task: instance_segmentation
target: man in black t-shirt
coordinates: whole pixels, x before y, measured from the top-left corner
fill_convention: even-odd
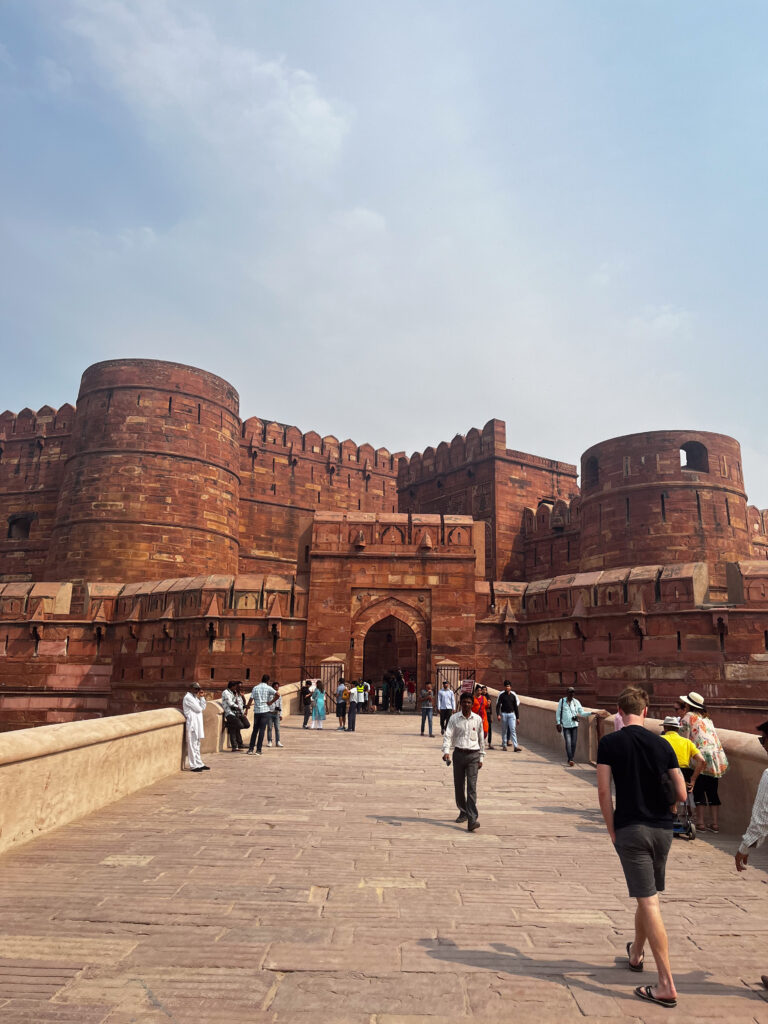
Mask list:
[[[665,888],[665,866],[673,834],[674,804],[664,792],[662,777],[666,774],[678,802],[686,799],[686,786],[671,745],[645,728],[648,698],[644,690],[631,686],[619,696],[618,707],[623,723],[622,730],[605,736],[600,740],[597,756],[597,772],[599,804],[610,836],[622,864],[630,896],[637,899],[634,941],[627,943],[628,968],[633,971],[643,971],[644,944],[648,940],[656,963],[658,978],[656,986],[638,986],[634,991],[639,998],[667,1007],[676,1006],[676,992],[669,960],[667,935],[661,915],[658,893]],[[615,811],[611,797],[611,778],[617,790]]]

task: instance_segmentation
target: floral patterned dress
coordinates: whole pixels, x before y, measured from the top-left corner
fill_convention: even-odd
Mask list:
[[[680,735],[687,736],[695,745],[705,760],[705,765],[702,774],[717,778],[722,777],[728,769],[729,765],[726,755],[711,719],[694,711],[689,711],[683,717],[681,721]]]

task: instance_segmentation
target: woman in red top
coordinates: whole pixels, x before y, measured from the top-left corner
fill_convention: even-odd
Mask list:
[[[483,696],[480,684],[476,684],[473,704],[472,711],[480,716],[482,721],[484,736],[487,737],[488,729],[488,715],[490,708],[490,702],[488,698]]]

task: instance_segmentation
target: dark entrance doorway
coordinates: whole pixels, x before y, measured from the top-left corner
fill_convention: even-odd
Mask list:
[[[375,687],[380,686],[385,672],[394,668],[401,668],[407,680],[417,681],[417,672],[418,656],[416,635],[407,624],[394,616],[389,616],[376,623],[369,629],[364,641],[363,678],[372,680]]]

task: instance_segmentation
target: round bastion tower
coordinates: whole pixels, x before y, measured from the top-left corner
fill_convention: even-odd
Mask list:
[[[582,502],[581,567],[583,571],[624,566],[696,562],[709,562],[711,585],[725,584],[725,562],[752,557],[747,521],[747,500],[743,483],[739,442],[725,435],[696,431],[656,431],[622,436],[596,444],[583,454],[581,465]]]
[[[238,393],[223,379],[197,368],[159,360],[129,359],[100,362],[88,368],[82,378],[73,426],[72,447],[59,498],[46,569],[47,580],[137,581],[238,571],[238,518],[239,496],[238,453],[240,429]]]

